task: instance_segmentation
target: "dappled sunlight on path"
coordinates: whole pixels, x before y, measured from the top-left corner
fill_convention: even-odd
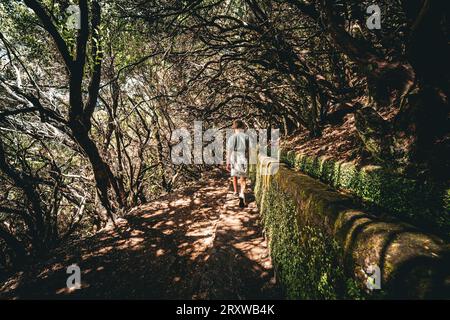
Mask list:
[[[149,204],[133,209],[126,218],[118,220],[118,229],[106,229],[89,238],[79,240],[58,249],[53,258],[26,271],[16,274],[0,286],[0,298],[106,298],[205,299],[226,298],[234,299],[255,298],[275,298],[279,296],[274,280],[268,249],[258,222],[259,215],[255,203],[251,201],[247,208],[239,209],[237,200],[228,191],[227,180],[221,170],[206,173],[197,186],[186,188],[164,196]],[[72,291],[66,287],[66,267],[76,263],[81,269],[81,289]]]
[[[239,299],[252,298],[252,299],[275,298],[279,295],[275,283],[267,244],[258,225],[258,211],[255,203],[251,202],[246,209],[239,208],[236,198],[228,194],[218,222],[213,243],[207,254],[208,259],[202,277],[200,290],[197,298],[225,299],[232,297]]]

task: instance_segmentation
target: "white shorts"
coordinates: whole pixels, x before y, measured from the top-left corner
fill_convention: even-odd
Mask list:
[[[248,165],[248,163],[244,153],[240,152],[232,152],[230,159],[231,171],[231,176],[234,177],[247,177]]]

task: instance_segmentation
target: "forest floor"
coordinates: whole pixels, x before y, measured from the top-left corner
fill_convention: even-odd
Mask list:
[[[118,228],[107,228],[91,237],[77,240],[57,249],[50,259],[11,277],[0,287],[0,299],[34,298],[76,299],[81,298],[192,299],[269,299],[282,297],[276,285],[268,249],[258,220],[259,216],[255,202],[251,201],[245,209],[238,208],[238,202],[228,190],[229,183],[223,171],[216,170],[205,174],[196,186],[190,186],[162,197],[150,204],[135,208],[123,219],[118,220]],[[76,263],[81,269],[81,289],[71,290],[66,287],[66,280],[71,275],[66,273],[67,267]]]
[[[373,159],[362,153],[362,147],[359,140],[355,124],[355,115],[351,113],[344,116],[338,123],[332,124],[325,124],[322,129],[322,135],[313,139],[306,130],[300,130],[282,141],[281,146],[289,150],[300,151],[305,154],[316,156],[326,156],[338,161],[353,162],[358,165],[362,165],[373,164]],[[386,109],[384,110],[378,110],[380,116],[386,120],[392,121],[392,118],[395,117],[397,110]]]
[[[321,136],[316,138],[311,138],[308,132],[305,130],[300,131],[293,134],[282,142],[282,146],[290,150],[300,151],[305,154],[317,156],[329,156],[336,160],[362,162],[359,152],[357,135],[354,123],[355,122],[353,113],[345,116],[342,123],[337,125],[325,125]]]

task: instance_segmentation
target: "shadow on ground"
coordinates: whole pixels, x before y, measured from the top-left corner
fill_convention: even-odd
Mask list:
[[[106,298],[141,299],[217,299],[279,298],[280,294],[275,283],[267,247],[258,224],[258,215],[254,203],[243,211],[234,206],[235,199],[229,198],[226,180],[221,172],[215,171],[208,174],[201,184],[163,197],[149,204],[135,209],[124,219],[120,221],[117,229],[105,230],[89,238],[79,240],[56,250],[52,259],[10,277],[0,288],[0,297],[4,299],[31,298],[76,299]],[[81,270],[81,290],[71,291],[66,287],[67,276],[66,269],[70,264],[77,264]]]

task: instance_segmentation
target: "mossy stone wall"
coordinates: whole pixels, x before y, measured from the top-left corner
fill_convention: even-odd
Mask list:
[[[366,166],[359,168],[353,163],[336,161],[328,157],[317,157],[291,151],[281,150],[281,160],[294,169],[299,170],[336,188],[348,191],[363,200],[366,205],[373,206],[394,217],[402,219],[410,223],[420,226],[445,238],[450,240],[450,191],[449,186],[438,185],[406,178],[379,166]]]
[[[383,220],[370,215],[354,205],[353,199],[308,176],[292,170],[280,163],[276,173],[268,174],[274,165],[273,158],[261,157],[254,173],[255,194],[268,240],[272,258],[278,279],[284,288],[289,298],[302,299],[377,298],[436,298],[449,297],[450,263],[449,246],[441,239],[421,232],[408,224]],[[368,291],[366,286],[367,276],[364,271],[370,266],[379,266],[381,274],[381,290]]]

